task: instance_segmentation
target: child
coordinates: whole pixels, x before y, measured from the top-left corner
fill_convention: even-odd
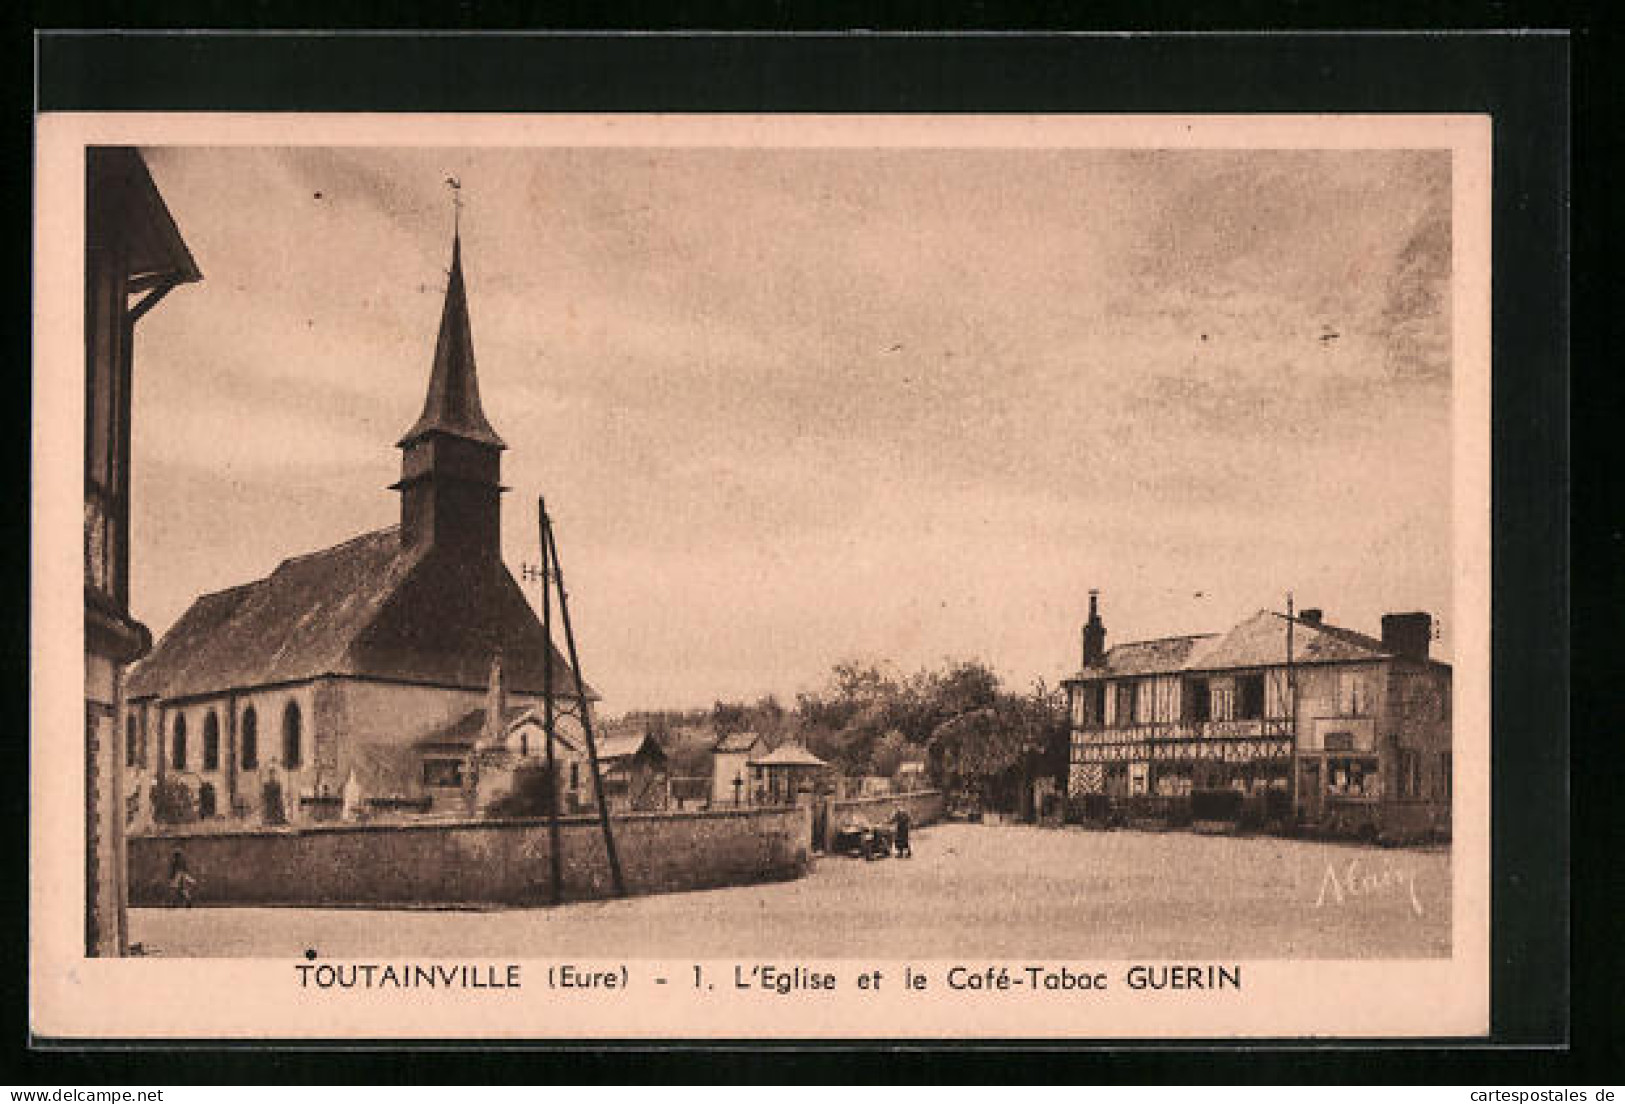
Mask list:
[[[170,870],[169,884],[171,891],[172,904],[178,907],[190,907],[194,889],[197,884],[196,879],[189,872],[183,852],[177,849],[173,854]]]

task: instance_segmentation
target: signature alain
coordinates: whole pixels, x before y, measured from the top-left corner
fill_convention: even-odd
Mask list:
[[[1407,894],[1412,913],[1419,918],[1425,913],[1417,893],[1414,869],[1402,868],[1388,861],[1378,870],[1369,870],[1363,867],[1361,857],[1355,856],[1340,868],[1328,860],[1314,905],[1318,909],[1329,903],[1340,905],[1350,898],[1370,897],[1383,892],[1402,890]]]

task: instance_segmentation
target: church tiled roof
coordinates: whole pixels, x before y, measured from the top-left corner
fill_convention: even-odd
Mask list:
[[[543,693],[546,657],[551,654],[555,695],[569,695],[575,687],[567,662],[547,643],[539,622],[500,559],[457,560],[427,548],[403,548],[396,526],[363,535],[326,550],[286,560],[265,579],[200,597],[128,675],[129,697],[184,698],[337,674],[473,689],[485,688],[493,652],[501,647],[508,688],[528,693]]]
[[[365,534],[323,551],[286,560],[264,579],[200,597],[158,642],[151,654],[131,670],[127,683],[129,697],[186,696],[235,687],[300,680],[344,669],[351,641],[369,624],[414,564],[414,557],[403,554],[396,527]]]

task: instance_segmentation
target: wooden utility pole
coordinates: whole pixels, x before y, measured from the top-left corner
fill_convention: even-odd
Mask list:
[[[558,588],[559,606],[575,687],[581,723],[587,746],[594,789],[614,891],[617,896],[625,896],[625,886],[614,840],[592,725],[591,716],[567,602],[567,591],[558,555],[555,535],[543,501],[539,496],[538,509],[543,540],[545,563],[550,567],[552,579]],[[551,667],[551,653],[547,659]]]
[[[1289,591],[1286,597],[1287,613],[1286,657],[1289,718],[1288,731],[1289,738],[1287,764],[1293,816],[1295,821],[1299,814],[1299,778],[1300,768],[1297,758],[1297,715],[1298,709],[1296,676],[1294,665],[1294,637],[1295,617],[1293,594]]]
[[[554,700],[554,681],[551,615],[552,610],[551,571],[545,504],[538,497],[538,533],[541,552],[541,576],[543,584],[543,622],[546,644],[544,678],[544,722],[546,771],[549,790],[548,799],[550,869],[550,896],[552,904],[559,905],[562,899],[562,873],[561,836],[558,811],[559,785],[554,747],[556,719]]]

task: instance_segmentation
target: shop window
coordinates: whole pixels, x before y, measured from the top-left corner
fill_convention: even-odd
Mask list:
[[[178,715],[175,720],[172,738],[170,766],[173,770],[182,771],[186,770],[187,748],[187,736],[185,719],[184,715]]]
[[[1378,761],[1370,757],[1328,757],[1326,767],[1326,793],[1331,796],[1359,798],[1378,798],[1381,793],[1380,775]]]
[[[1418,798],[1422,796],[1422,763],[1420,753],[1414,749],[1400,749],[1401,796],[1409,798]]]
[[[241,744],[241,765],[244,770],[254,770],[258,768],[257,711],[251,706],[244,711],[241,723],[242,727]]]
[[[293,770],[301,769],[302,760],[301,715],[297,703],[289,701],[284,710],[282,739],[283,749],[283,764],[286,769]]]
[[[204,724],[203,741],[203,756],[202,771],[217,771],[219,767],[219,723],[215,713],[211,710],[206,716]]]

